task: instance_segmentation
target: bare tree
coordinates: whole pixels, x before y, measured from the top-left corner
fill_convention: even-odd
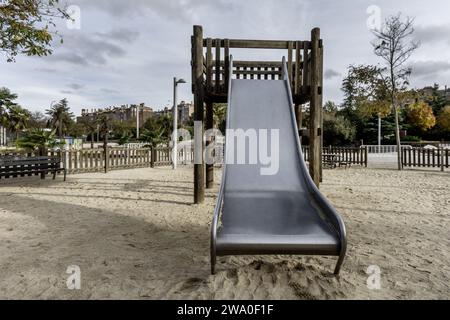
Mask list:
[[[400,92],[404,91],[409,83],[409,77],[411,73],[411,69],[405,66],[407,62],[415,50],[419,47],[419,43],[411,39],[414,32],[414,18],[407,17],[403,22],[401,14],[387,18],[380,29],[371,30],[376,38],[372,43],[374,49],[374,53],[383,60],[386,67],[384,76],[389,86],[389,96],[395,116],[396,136],[396,141],[398,149],[398,169],[402,171],[401,154],[401,147],[399,118],[399,105],[397,97]]]

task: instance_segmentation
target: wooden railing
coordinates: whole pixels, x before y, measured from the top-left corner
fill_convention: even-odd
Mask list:
[[[358,148],[354,147],[333,147],[329,147],[323,148],[323,154],[331,154],[339,156],[339,161],[344,162],[348,164],[361,165],[367,167],[368,165],[368,151],[367,147],[362,147]],[[309,161],[309,146],[302,146],[302,149],[305,161]]]
[[[450,167],[450,149],[446,149],[440,148],[436,149],[420,148],[406,147],[402,147],[402,163],[403,167],[420,167],[441,168],[441,169]]]
[[[203,40],[203,46],[206,52],[203,58],[203,73],[202,80],[205,84],[206,96],[216,96],[226,95],[228,91],[229,76],[240,79],[277,80],[282,79],[282,66],[280,61],[275,62],[267,61],[233,61],[233,70],[230,70],[230,48],[258,49],[278,49],[287,51],[287,67],[294,100],[295,103],[299,102],[306,101],[309,94],[311,81],[311,41],[281,41],[259,40],[214,39],[208,38]],[[322,50],[322,42],[320,39],[319,44],[319,50]]]
[[[108,170],[124,169],[131,168],[146,167],[151,166],[151,149],[126,149],[108,148],[106,157],[103,149],[73,150],[62,152],[62,159],[69,174],[92,172],[100,172],[104,170],[106,165]]]
[[[107,148],[107,158],[102,148],[96,149],[73,150],[63,151],[49,151],[47,155],[52,156],[60,157],[62,161],[62,165],[66,168],[68,174],[72,174],[94,172],[103,172],[105,169],[105,160],[108,170],[128,169],[133,168],[168,166],[172,164],[172,150],[168,147],[159,147],[154,149],[147,148],[143,149],[113,148]],[[178,150],[178,161],[180,165],[187,165],[193,163],[193,152],[191,148],[185,147]],[[34,157],[39,154],[22,151],[9,151],[7,152],[0,152],[0,156],[7,156]]]

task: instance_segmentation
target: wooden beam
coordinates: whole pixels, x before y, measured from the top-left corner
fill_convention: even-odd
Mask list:
[[[288,49],[290,41],[282,40],[262,40],[230,39],[230,48],[253,49]],[[222,47],[221,39],[213,40],[213,46],[216,46],[218,41]],[[307,47],[310,47],[310,41],[303,41]],[[206,42],[204,42],[203,45],[206,46]]]
[[[313,28],[311,35],[311,76],[311,80],[310,87],[311,85],[310,121],[310,167],[309,169],[311,177],[316,185],[320,187],[320,163],[322,162],[321,155],[321,147],[320,138],[321,132],[320,128],[322,103],[322,96],[319,91],[322,79],[321,68],[321,54],[319,46],[320,36],[320,28]]]
[[[205,170],[203,154],[204,154],[203,130],[204,110],[204,95],[203,72],[203,31],[201,26],[194,26],[194,35],[192,39],[192,70],[194,82],[194,120],[202,123],[202,127],[201,132],[194,137],[197,146],[201,145],[201,150],[196,150],[196,152],[201,153],[201,163],[194,163],[194,204],[200,204],[204,202],[205,194]]]

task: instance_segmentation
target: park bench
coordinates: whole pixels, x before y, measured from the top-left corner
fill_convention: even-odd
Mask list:
[[[66,181],[66,169],[61,164],[62,162],[60,157],[28,157],[6,156],[4,157],[0,157],[0,178],[13,178],[37,175],[40,175],[43,180],[48,173],[53,174],[53,179],[56,179],[56,174],[60,172],[64,172],[64,181]]]

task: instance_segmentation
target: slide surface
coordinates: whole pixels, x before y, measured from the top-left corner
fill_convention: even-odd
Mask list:
[[[247,143],[239,145],[237,138],[226,142],[227,152],[220,197],[213,222],[211,253],[214,273],[215,256],[236,255],[290,254],[311,255],[331,255],[340,257],[335,272],[338,274],[346,252],[346,237],[344,224],[339,215],[323,196],[311,180],[301,150],[289,84],[285,76],[285,80],[230,80],[230,86],[227,130],[243,130],[247,136]],[[255,146],[249,143],[250,137],[255,141],[255,136],[251,132],[256,132],[258,137],[258,162],[250,162],[249,147],[255,154]],[[246,164],[238,164],[236,155],[245,148]],[[268,151],[261,147],[261,141],[267,141]],[[269,157],[273,163],[266,163]],[[266,159],[263,165],[261,159]],[[265,171],[271,174],[261,174]]]

